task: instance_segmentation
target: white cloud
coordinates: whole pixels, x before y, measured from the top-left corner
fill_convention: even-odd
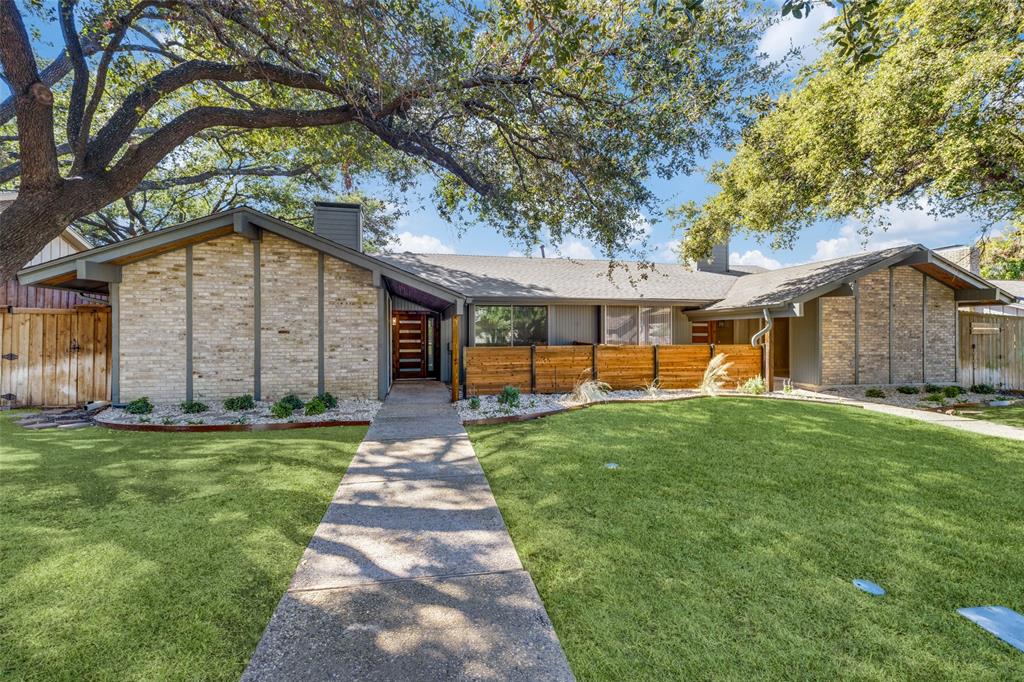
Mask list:
[[[678,263],[680,259],[680,250],[681,240],[677,239],[673,239],[656,245],[652,260],[656,262]]]
[[[886,230],[876,229],[868,237],[859,232],[861,225],[854,223],[843,226],[836,238],[817,241],[813,260],[823,260],[868,251],[878,250],[915,243],[921,243],[931,248],[936,248],[958,242],[969,242],[975,239],[977,230],[969,218],[962,216],[932,216],[926,208],[902,209],[891,206],[884,215],[884,221],[889,226]]]
[[[639,217],[631,222],[630,226],[635,232],[635,237],[629,241],[631,246],[638,246],[645,242],[652,232],[653,227],[649,219],[645,216],[641,214]]]
[[[909,240],[904,238],[892,239],[880,239],[877,233],[866,239],[858,232],[856,227],[852,225],[846,225],[840,229],[840,236],[832,239],[816,241],[816,249],[811,261],[826,260],[868,251],[879,250],[913,243]]]
[[[415,234],[407,231],[403,231],[397,235],[396,242],[388,249],[395,252],[403,252],[445,254],[450,254],[455,253],[455,250],[442,242],[434,236],[425,234]]]
[[[730,255],[730,264],[762,267],[768,269],[777,269],[784,266],[779,260],[766,255],[759,250],[749,250],[741,254],[733,251]]]
[[[559,255],[566,258],[583,259],[594,259],[595,257],[592,249],[581,241],[577,239],[572,239],[567,242],[563,242],[557,250]]]
[[[759,43],[759,51],[765,53],[770,61],[776,61],[785,57],[790,48],[801,49],[801,63],[809,63],[817,58],[823,52],[823,46],[814,41],[820,34],[821,27],[828,21],[835,17],[837,13],[834,9],[822,6],[816,6],[809,16],[799,19],[789,16],[783,18],[766,30]]]

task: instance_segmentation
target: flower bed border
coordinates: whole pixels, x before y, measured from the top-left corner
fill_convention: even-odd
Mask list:
[[[94,420],[95,425],[115,430],[155,432],[228,432],[267,431],[345,426],[370,426],[371,420],[334,420],[315,422],[294,422],[239,424],[174,424],[170,425],[146,423],[136,424]]]
[[[568,406],[560,409],[526,414],[495,417],[488,417],[463,421],[463,426],[478,426],[522,422],[583,409],[597,405],[612,404],[656,404],[708,398],[741,398],[764,399],[802,402],[862,408],[864,406],[838,401],[833,401],[809,398],[784,398],[772,395],[761,395],[728,393],[716,395],[692,395],[666,398],[658,400],[652,399],[617,399],[598,401],[584,404]]]

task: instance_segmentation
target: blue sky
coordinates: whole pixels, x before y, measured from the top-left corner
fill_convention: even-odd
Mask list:
[[[974,241],[978,236],[978,226],[966,217],[942,218],[931,216],[925,210],[903,211],[893,209],[890,214],[891,229],[872,235],[866,242],[856,223],[823,221],[803,231],[791,250],[774,251],[748,235],[735,235],[730,244],[732,262],[771,268],[851,254],[865,249],[879,249],[902,244],[921,243],[933,247]],[[408,213],[398,224],[398,241],[394,249],[418,252],[506,255],[519,253],[522,248],[483,226],[472,226],[462,232],[442,219],[424,198],[429,196],[431,180],[426,178],[417,191],[405,200]],[[781,58],[791,46],[801,47],[804,61],[812,59],[818,52],[816,40],[820,26],[835,14],[829,7],[818,6],[807,20],[784,18],[767,31],[760,44],[761,51],[774,58]],[[649,185],[665,208],[690,200],[700,201],[712,195],[717,189],[698,175],[677,177],[671,180],[652,179]],[[674,234],[669,223],[646,221],[650,228],[645,250],[652,261],[675,261],[679,234]],[[548,246],[548,254],[580,258],[600,257],[598,249],[580,239],[567,239],[558,251]],[[56,25],[40,26],[43,42],[36,47],[42,55],[51,56],[62,44]],[[728,152],[716,148],[705,162],[728,158]],[[355,186],[373,196],[375,187],[371,182]],[[794,63],[791,70],[796,71],[800,63]]]

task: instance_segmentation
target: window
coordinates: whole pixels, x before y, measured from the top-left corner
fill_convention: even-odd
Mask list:
[[[547,343],[547,306],[475,306],[474,343],[479,346],[525,346]]]
[[[605,311],[605,343],[612,344],[635,345],[666,345],[672,342],[671,307],[606,306]]]

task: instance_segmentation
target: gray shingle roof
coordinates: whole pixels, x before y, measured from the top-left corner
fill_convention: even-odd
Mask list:
[[[1024,300],[1024,280],[991,280],[992,284],[1015,296],[1019,299]]]
[[[736,281],[739,274],[732,275],[693,271],[679,264],[656,264],[650,269],[642,269],[636,262],[624,262],[609,273],[609,262],[602,260],[401,253],[379,255],[378,258],[426,279],[477,299],[504,298],[605,300],[667,300],[709,302],[723,298]]]
[[[706,309],[715,310],[770,307],[787,304],[824,286],[845,281],[856,273],[890,258],[924,249],[918,245],[898,247],[829,260],[810,263],[748,275],[737,279],[725,297]]]

